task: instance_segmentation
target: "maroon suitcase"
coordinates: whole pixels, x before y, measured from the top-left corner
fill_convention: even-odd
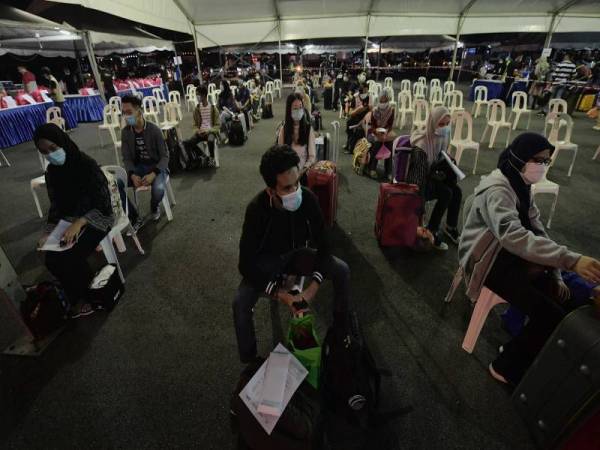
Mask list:
[[[423,207],[423,202],[417,185],[402,183],[395,184],[381,183],[375,222],[375,234],[380,246],[385,247],[414,247],[417,240],[417,228],[420,224],[420,219]]]
[[[328,161],[320,161],[310,168],[307,175],[308,187],[317,197],[323,214],[326,226],[332,227],[336,219],[337,211],[338,183],[337,169],[335,163]]]

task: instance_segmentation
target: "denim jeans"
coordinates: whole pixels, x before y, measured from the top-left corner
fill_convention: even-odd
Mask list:
[[[563,95],[568,88],[568,86],[564,85],[559,85],[554,88],[552,95],[552,99],[560,99],[564,96]],[[549,104],[546,104],[543,109],[544,112],[547,113],[549,112]]]
[[[240,284],[232,306],[239,353],[242,362],[250,362],[257,354],[257,344],[253,316],[254,308],[260,296],[267,296],[255,287],[248,280],[243,279]],[[350,270],[347,264],[338,258],[331,256],[325,265],[324,278],[332,280],[334,291],[334,318],[342,317],[348,310],[350,286]],[[297,251],[283,256],[271,255],[259,257],[257,264],[263,270],[267,271],[272,270],[273,276],[283,272],[294,275],[307,276],[312,274],[311,263],[305,266],[292,264]],[[309,252],[314,260],[315,250],[303,248]]]
[[[151,211],[155,212],[159,206],[159,205],[162,200],[165,193],[165,185],[167,172],[163,170],[160,170],[152,184],[151,189]],[[154,170],[154,166],[150,166],[142,164],[137,164],[134,169],[134,174],[138,176],[143,177],[148,174]]]

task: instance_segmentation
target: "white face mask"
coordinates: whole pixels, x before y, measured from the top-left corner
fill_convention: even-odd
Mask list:
[[[293,212],[299,209],[302,203],[302,189],[300,185],[299,185],[297,190],[294,192],[286,195],[280,196],[282,203],[283,208],[288,211]]]
[[[291,111],[291,116],[294,121],[299,121],[303,118],[304,114],[304,110],[302,109],[295,109]]]
[[[542,180],[546,172],[546,167],[544,164],[540,164],[533,162],[527,162],[524,167],[523,171],[521,173],[523,180],[528,184],[535,184]]]

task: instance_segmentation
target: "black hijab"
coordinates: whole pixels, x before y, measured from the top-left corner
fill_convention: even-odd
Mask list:
[[[52,191],[55,203],[60,213],[67,215],[76,215],[82,197],[86,192],[89,183],[97,164],[94,160],[80,151],[78,147],[62,129],[53,123],[47,123],[38,127],[34,134],[34,140],[36,147],[41,139],[45,139],[64,149],[66,156],[65,163],[61,166],[49,164],[46,171],[46,181],[48,189]]]
[[[498,167],[510,182],[511,186],[517,195],[518,201],[517,207],[520,220],[523,226],[529,230],[534,231],[529,218],[529,211],[531,204],[531,186],[524,181],[521,174],[521,171],[527,161],[536,154],[547,149],[552,153],[555,147],[543,136],[539,134],[530,132],[526,132],[516,137],[508,147],[501,153],[498,163]]]

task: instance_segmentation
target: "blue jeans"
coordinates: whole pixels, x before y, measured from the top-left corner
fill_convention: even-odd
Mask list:
[[[568,86],[564,85],[559,85],[554,88],[552,95],[552,99],[560,99],[564,96],[563,95],[568,88]],[[544,106],[543,111],[546,113],[550,112],[549,111],[549,103]]]
[[[154,212],[158,209],[159,205],[162,200],[165,193],[165,188],[166,178],[167,172],[164,170],[160,170],[152,184],[151,189],[151,211]],[[134,174],[138,176],[143,177],[148,174],[154,170],[154,166],[150,166],[142,164],[137,164],[134,169]]]

